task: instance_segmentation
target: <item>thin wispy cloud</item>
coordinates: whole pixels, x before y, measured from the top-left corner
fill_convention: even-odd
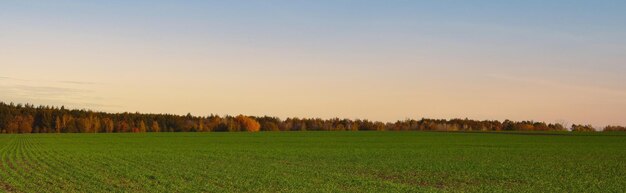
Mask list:
[[[72,88],[63,87],[49,86],[38,86],[20,85],[18,84],[16,85],[0,86],[0,90],[7,91],[11,91],[17,94],[29,95],[33,94],[34,95],[41,95],[54,96],[61,95],[76,94],[89,93],[89,90]]]
[[[0,76],[0,80],[9,80],[16,81],[31,82],[35,82],[54,83],[72,84],[81,85],[91,85],[100,84],[96,82],[85,81],[65,80],[45,80],[25,79],[17,78],[5,76]]]
[[[56,82],[70,84],[86,85],[92,85],[99,84],[94,82],[78,81],[58,81]]]
[[[4,76],[0,76],[0,80],[6,80],[21,81],[27,81],[25,80],[16,78]]]
[[[603,87],[593,86],[588,86],[577,84],[570,84],[562,82],[534,77],[524,77],[511,75],[499,74],[489,74],[488,77],[500,80],[529,84],[540,86],[544,86],[556,88],[560,88],[579,91],[585,92],[598,93],[608,94],[612,95],[625,96],[626,98],[626,90],[616,89]]]
[[[5,76],[0,76],[0,101],[7,102],[15,102],[32,103],[50,105],[63,105],[78,108],[94,108],[99,109],[120,107],[113,104],[106,104],[100,102],[106,101],[106,99],[96,94],[92,88],[98,84],[94,82],[78,81],[37,80],[32,80],[16,78]]]

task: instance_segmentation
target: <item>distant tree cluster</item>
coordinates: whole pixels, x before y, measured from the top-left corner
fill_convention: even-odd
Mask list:
[[[0,102],[0,133],[118,133],[133,132],[137,133],[144,132],[231,132],[246,131],[250,132],[265,131],[568,131],[566,127],[560,124],[547,124],[543,122],[525,121],[518,122],[507,120],[503,122],[486,120],[481,121],[466,119],[426,119],[416,120],[410,119],[388,123],[358,119],[354,120],[335,118],[331,119],[309,118],[288,118],[284,120],[270,116],[257,117],[240,115],[236,116],[220,116],[216,115],[202,116],[163,114],[115,113],[94,112],[87,110],[71,110],[60,107],[26,105]],[[571,131],[596,131],[590,125],[573,125]],[[624,127],[610,126],[604,131],[624,131]]]
[[[597,131],[590,125],[579,125],[573,124],[575,125],[572,125],[571,131],[578,132],[592,132]]]
[[[6,104],[0,102],[0,133],[118,133],[133,132],[137,133],[146,132],[199,132],[222,131],[248,131],[252,132],[259,131],[261,126],[254,118],[241,115],[235,117],[229,116],[222,117],[215,115],[204,117],[193,116],[189,114],[184,116],[167,114],[111,113],[96,112],[85,110],[69,110],[62,107],[59,108],[55,107],[43,106],[35,107],[29,104],[23,105]]]
[[[603,130],[604,131],[626,131],[626,127],[622,126],[614,126],[608,125],[610,126],[606,126]]]

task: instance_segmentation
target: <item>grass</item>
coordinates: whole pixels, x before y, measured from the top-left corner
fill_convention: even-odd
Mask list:
[[[0,191],[11,192],[511,192],[626,192],[626,135],[622,133],[578,134],[552,133],[503,133],[374,132],[262,132],[258,133],[158,133],[136,134],[46,134],[0,135]]]

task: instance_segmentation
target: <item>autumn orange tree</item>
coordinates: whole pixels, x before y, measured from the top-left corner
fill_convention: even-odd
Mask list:
[[[260,131],[261,125],[255,120],[249,117],[242,115],[237,115],[239,116],[235,117],[235,121],[241,126],[239,127],[245,130],[245,131],[252,132],[256,132]]]

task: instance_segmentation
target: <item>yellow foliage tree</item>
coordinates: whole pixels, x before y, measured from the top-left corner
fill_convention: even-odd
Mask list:
[[[256,132],[260,131],[260,124],[255,119],[242,115],[237,115],[239,116],[235,117],[235,121],[240,125],[240,128],[244,129],[249,132]]]

